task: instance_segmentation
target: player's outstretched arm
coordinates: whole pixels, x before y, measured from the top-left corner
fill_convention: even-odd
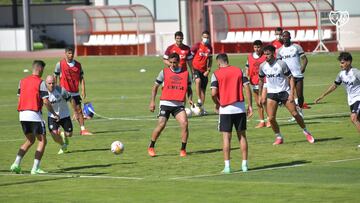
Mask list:
[[[215,104],[215,112],[218,113],[219,113],[219,109],[220,105],[218,95],[218,90],[217,88],[213,88],[212,87],[211,92],[212,99]]]
[[[156,111],[155,110],[156,105],[155,104],[155,100],[159,86],[159,84],[154,84],[153,88],[152,86],[151,100],[149,106],[149,110],[152,112]]]
[[[315,99],[314,103],[316,103],[316,104],[320,102],[320,100],[321,100],[326,96],[332,92],[337,88],[337,85],[336,84],[332,84],[321,96],[316,99]]]
[[[81,83],[81,93],[82,99],[85,99],[86,97],[85,80],[82,76]]]
[[[188,100],[189,104],[192,106],[193,106],[193,102],[192,98],[193,92],[191,87],[189,84],[187,92]]]
[[[49,100],[47,99],[49,98],[43,98],[43,102],[49,112],[54,115],[55,118],[58,122],[60,119],[60,118],[58,114],[57,115],[53,108]]]

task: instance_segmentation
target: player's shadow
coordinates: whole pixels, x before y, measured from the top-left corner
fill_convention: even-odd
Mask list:
[[[123,162],[121,163],[116,163],[106,164],[88,165],[72,167],[64,168],[59,169],[55,171],[52,171],[52,173],[64,173],[71,171],[75,171],[84,169],[101,168],[105,168],[110,167],[116,165],[121,165],[134,164],[138,162]],[[99,175],[99,173],[95,173],[87,172],[86,173],[86,174],[90,174]],[[72,172],[70,173],[76,174],[76,173],[80,174],[85,173],[85,172]],[[106,174],[104,173],[100,173],[101,174]]]
[[[77,153],[90,152],[105,151],[109,151],[109,148],[97,148],[93,149],[87,149],[73,150],[72,150],[67,153]]]
[[[55,181],[60,180],[72,178],[74,177],[57,177],[55,178],[38,179],[24,181],[20,181],[8,183],[0,183],[0,187],[4,187],[13,185],[17,185],[18,187],[18,185],[31,184],[45,182]]]
[[[220,149],[213,149],[201,150],[188,152],[187,154],[204,154],[211,153],[220,152],[224,149],[218,148]],[[234,147],[229,150],[233,151],[231,150],[236,150],[240,148],[238,147]]]
[[[342,137],[334,137],[330,138],[315,138],[315,144],[319,142],[325,142],[339,140],[344,138]],[[288,144],[293,143],[304,143],[309,141],[306,140],[300,140],[296,141],[293,141],[287,142]]]
[[[301,160],[296,160],[298,161],[293,161],[289,162],[279,163],[267,165],[257,167],[253,168],[250,169],[253,170],[258,170],[271,169],[269,168],[273,169],[285,167],[288,167],[298,165],[304,164],[311,163],[311,161]]]
[[[97,134],[102,134],[111,133],[126,132],[133,132],[140,131],[140,129],[119,129],[117,130],[111,130],[95,131],[92,133]]]
[[[204,154],[211,153],[220,152],[223,150],[219,148],[220,149],[209,149],[205,150],[191,151],[187,151],[188,156],[189,155],[198,154]],[[179,154],[171,153],[173,154],[162,154],[156,155],[156,157],[160,157],[173,156],[179,156]],[[235,147],[230,149],[231,151],[234,150],[239,149],[239,147]]]

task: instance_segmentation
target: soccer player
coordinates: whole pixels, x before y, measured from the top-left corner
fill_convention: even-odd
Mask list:
[[[283,47],[283,42],[282,38],[283,30],[281,27],[277,27],[275,30],[275,35],[276,39],[271,42],[271,46],[272,45],[276,48],[276,52],[282,45]]]
[[[62,154],[67,152],[67,148],[69,144],[68,137],[71,137],[73,129],[72,122],[70,118],[69,107],[68,109],[67,101],[71,100],[71,95],[63,88],[59,86],[55,85],[55,77],[49,74],[46,78],[46,85],[48,90],[49,98],[48,98],[56,114],[60,116],[60,120],[56,120],[52,113],[48,112],[48,128],[55,142],[59,144],[61,148],[57,154]],[[61,133],[60,126],[63,128],[64,132]]]
[[[210,34],[208,31],[204,31],[203,33],[202,31],[202,41],[198,43],[197,43],[191,48],[191,52],[194,57],[192,63],[193,68],[192,73],[193,76],[195,81],[196,93],[198,97],[198,104],[200,107],[204,105],[206,88],[208,83],[208,76],[211,70],[212,62],[212,48],[210,44]],[[206,112],[203,107],[203,114],[206,114]]]
[[[84,117],[82,112],[81,103],[82,99],[86,99],[85,82],[83,70],[81,65],[78,61],[74,60],[74,55],[75,49],[72,47],[67,47],[65,50],[65,58],[60,61],[56,65],[54,73],[57,79],[59,76],[60,80],[59,84],[63,88],[68,92],[69,92],[72,97],[71,103],[75,114],[81,128],[80,135],[92,135],[92,133],[88,131],[85,127],[84,122]],[[81,97],[79,91],[79,85],[81,82]]]
[[[264,80],[266,77],[267,91],[267,111],[271,125],[276,137],[276,139],[273,145],[277,145],[282,144],[284,139],[282,135],[278,124],[276,120],[276,115],[279,103],[280,102],[285,105],[285,106],[291,114],[296,120],[298,124],[303,130],[305,136],[309,143],[314,143],[315,140],[311,134],[306,128],[303,118],[301,117],[296,109],[296,106],[294,102],[294,94],[295,84],[293,76],[292,78],[292,73],[284,61],[275,59],[274,55],[275,51],[275,46],[269,45],[264,48],[264,54],[266,57],[266,62],[260,65],[259,78],[260,76],[259,88],[261,92],[263,86]]]
[[[188,64],[192,71],[192,64],[191,62],[193,58],[190,47],[184,44],[183,45],[183,40],[184,36],[182,32],[181,31],[177,31],[175,34],[175,44],[170,45],[166,50],[163,56],[163,61],[165,65],[165,67],[167,67],[171,66],[171,65],[168,59],[169,59],[169,55],[172,53],[176,53],[178,54],[180,58],[179,65],[182,69],[187,70],[187,66]]]
[[[156,127],[153,131],[151,136],[151,140],[150,144],[148,148],[148,154],[152,157],[156,156],[155,149],[155,143],[159,137],[161,133],[165,127],[171,113],[174,116],[180,125],[181,131],[181,139],[182,143],[180,153],[181,158],[186,156],[186,146],[188,138],[188,121],[186,113],[184,109],[185,98],[187,93],[190,105],[193,105],[192,99],[191,78],[187,70],[182,69],[179,65],[180,56],[176,53],[173,53],[168,56],[169,67],[164,68],[159,74],[152,89],[151,102],[150,100],[149,110],[154,113],[155,107],[155,100],[157,93],[158,89],[162,84],[162,91],[160,99],[160,106],[158,118],[158,123]]]
[[[254,52],[248,55],[245,70],[246,68],[246,75],[248,78],[252,87],[253,91],[253,95],[257,105],[260,120],[259,124],[254,128],[258,128],[269,127],[271,126],[270,122],[265,123],[264,116],[264,108],[266,108],[266,106],[261,103],[261,92],[259,92],[259,68],[260,64],[264,62],[266,58],[263,54],[262,48],[263,44],[261,40],[255,40],[253,43],[253,48]]]
[[[332,92],[341,84],[343,84],[346,90],[347,94],[348,103],[350,107],[351,115],[350,115],[352,123],[354,124],[360,134],[360,120],[359,116],[360,110],[360,72],[358,68],[352,67],[352,55],[347,52],[341,52],[338,58],[339,63],[340,61],[340,66],[341,70],[337,76],[334,83],[319,97],[315,101],[315,103],[319,103],[324,97]],[[360,147],[360,145],[357,146]]]
[[[32,66],[32,75],[26,77],[21,80],[19,84],[18,93],[19,98],[18,103],[19,119],[22,126],[23,132],[26,138],[25,142],[20,148],[18,152],[15,160],[13,164],[11,165],[10,170],[18,174],[22,173],[20,165],[23,158],[32,145],[35,143],[36,138],[39,142],[37,148],[35,152],[35,157],[33,166],[31,170],[31,174],[40,174],[47,173],[40,168],[40,162],[44,152],[47,143],[45,133],[46,135],[45,125],[42,119],[42,114],[41,112],[43,104],[45,105],[49,112],[50,112],[54,115],[54,119],[58,120],[59,116],[54,111],[48,99],[49,96],[44,82],[41,78],[44,70],[45,64],[42,60],[34,60]]]
[[[229,65],[228,57],[227,54],[219,54],[216,59],[219,68],[215,70],[211,78],[211,91],[212,99],[215,104],[215,111],[219,113],[219,130],[223,136],[223,151],[225,166],[222,172],[226,174],[231,173],[230,162],[230,154],[232,131],[232,127],[235,127],[241,148],[242,158],[242,171],[245,172],[248,170],[248,165],[247,161],[248,157],[248,148],[246,134],[246,125],[247,119],[243,92],[243,88],[245,88],[247,102],[248,106],[247,111],[249,117],[253,115],[252,108],[251,92],[248,80],[243,74],[240,68]]]
[[[286,63],[289,68],[294,79],[296,96],[295,102],[298,107],[297,109],[303,118],[303,114],[302,110],[304,102],[303,88],[304,84],[304,75],[303,75],[306,69],[308,62],[308,60],[301,46],[297,44],[292,43],[291,41],[291,37],[290,32],[286,31],[284,31],[282,37],[284,44],[278,51],[277,54],[277,58],[280,59]]]

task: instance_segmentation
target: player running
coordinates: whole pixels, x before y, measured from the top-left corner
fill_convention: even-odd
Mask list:
[[[284,30],[282,37],[284,44],[277,52],[277,59],[280,59],[286,63],[289,68],[294,79],[296,96],[295,103],[297,105],[297,109],[300,115],[303,117],[303,112],[302,110],[304,102],[303,85],[304,87],[304,75],[308,62],[308,60],[301,46],[297,44],[291,43],[291,37],[290,32]],[[293,118],[291,121],[295,121]]]
[[[197,43],[191,48],[191,52],[194,57],[192,63],[193,67],[192,74],[194,78],[195,81],[196,93],[198,97],[198,106],[202,106],[203,114],[207,114],[204,108],[205,96],[206,89],[208,82],[208,76],[211,70],[212,62],[212,48],[210,44],[210,34],[207,30],[202,33],[202,41],[198,43]]]
[[[83,70],[81,65],[78,61],[74,60],[74,55],[75,49],[72,47],[67,47],[65,50],[65,58],[60,61],[56,65],[54,73],[57,79],[59,76],[60,80],[59,84],[63,88],[68,92],[69,92],[72,97],[71,103],[75,114],[81,128],[80,135],[91,135],[93,134],[86,129],[84,123],[84,118],[81,106],[81,101],[86,98],[85,83],[84,75]],[[79,91],[79,85],[81,82],[81,97]]]
[[[333,84],[319,97],[315,101],[315,103],[319,103],[324,97],[334,91],[339,85],[343,84],[346,90],[347,94],[348,104],[350,107],[351,115],[350,115],[352,123],[354,124],[358,132],[360,133],[360,120],[359,116],[360,110],[360,70],[352,66],[352,55],[347,52],[341,52],[338,58],[339,63],[340,61],[340,66],[341,70],[337,76]],[[357,146],[360,147],[360,145]]]
[[[264,62],[266,58],[263,54],[262,48],[263,44],[261,40],[255,40],[253,43],[253,48],[254,52],[248,55],[245,70],[246,68],[246,75],[248,78],[252,87],[254,99],[255,99],[257,105],[259,117],[260,121],[258,125],[255,126],[255,128],[271,127],[270,121],[265,123],[264,111],[264,108],[266,108],[266,103],[264,106],[261,102],[261,92],[259,92],[259,68],[260,64]]]
[[[155,100],[159,86],[163,85],[161,94],[160,99],[160,106],[158,118],[158,123],[156,127],[153,131],[151,136],[151,140],[150,144],[148,148],[148,154],[152,157],[156,156],[155,149],[155,143],[164,129],[169,118],[170,114],[174,116],[180,125],[181,131],[181,139],[182,143],[180,152],[180,156],[184,158],[187,154],[186,152],[186,148],[188,137],[188,121],[186,113],[184,109],[185,98],[187,93],[190,105],[193,105],[192,99],[191,78],[187,70],[182,69],[179,65],[178,66],[180,58],[177,53],[173,53],[168,56],[168,61],[171,65],[163,69],[159,74],[152,89],[151,102],[150,100],[149,110],[154,113],[155,109]]]
[[[72,136],[73,127],[70,117],[69,109],[67,103],[71,98],[70,94],[63,88],[59,86],[55,85],[55,79],[53,75],[48,75],[46,79],[46,84],[48,91],[49,96],[49,100],[54,110],[59,116],[61,120],[56,120],[52,113],[48,112],[48,127],[51,134],[55,142],[59,144],[61,147],[58,154],[62,154],[67,152],[67,148],[69,144],[69,139],[67,138]],[[64,132],[61,133],[60,126],[63,128]]]
[[[285,106],[291,114],[296,120],[298,124],[303,130],[305,136],[309,143],[314,143],[315,141],[312,135],[306,128],[303,118],[301,117],[296,109],[296,106],[294,102],[294,90],[295,88],[294,79],[290,70],[287,65],[284,61],[275,59],[274,55],[275,51],[275,46],[269,45],[264,48],[264,54],[266,57],[266,62],[260,65],[259,78],[260,76],[259,88],[261,92],[263,86],[264,80],[266,77],[267,91],[267,111],[271,125],[276,137],[276,139],[273,145],[277,145],[282,144],[284,139],[282,135],[278,124],[276,120],[276,115],[278,106],[280,102],[285,105]]]
[[[252,117],[252,103],[251,92],[248,80],[243,74],[240,68],[228,64],[228,56],[225,54],[219,54],[216,58],[217,63],[219,68],[213,73],[211,80],[212,99],[215,104],[215,111],[219,113],[219,130],[223,136],[223,150],[225,167],[222,172],[226,174],[231,173],[230,162],[230,155],[232,131],[233,126],[235,127],[240,144],[242,155],[242,171],[245,172],[248,170],[248,165],[247,161],[248,157],[248,147],[246,135],[246,125],[247,119],[246,112],[248,113],[248,117]],[[248,107],[247,111],[245,108],[243,89],[245,89]]]
[[[173,53],[177,53],[178,54],[180,58],[179,65],[183,70],[189,70],[187,69],[187,65],[192,69],[192,64],[191,62],[193,58],[193,56],[191,53],[190,47],[184,44],[183,43],[184,36],[182,32],[181,31],[177,31],[175,34],[175,43],[169,46],[166,50],[163,56],[163,61],[166,66],[166,67],[170,67],[171,65],[168,59],[169,59],[169,55]]]
[[[46,135],[45,124],[42,119],[42,114],[41,112],[43,104],[45,105],[49,112],[53,114],[55,120],[59,120],[59,116],[54,111],[48,99],[49,95],[44,82],[41,78],[44,70],[45,64],[42,60],[35,60],[32,65],[32,75],[26,77],[21,80],[19,84],[18,93],[19,98],[18,103],[19,119],[22,126],[23,132],[26,138],[25,142],[20,148],[17,154],[16,158],[14,162],[10,167],[10,171],[14,172],[18,174],[22,173],[20,165],[23,158],[32,145],[35,143],[36,138],[39,142],[37,148],[35,152],[35,157],[33,166],[31,170],[31,174],[40,174],[47,173],[40,168],[40,163],[45,150],[46,144]]]

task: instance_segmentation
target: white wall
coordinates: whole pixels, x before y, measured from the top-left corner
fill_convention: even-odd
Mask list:
[[[354,17],[356,16],[351,16],[348,23],[347,22],[344,26],[340,27],[340,43],[345,49],[346,50],[360,50],[360,16]]]
[[[22,28],[18,29],[14,28],[10,28],[8,29],[0,29],[0,51],[26,51],[25,34],[25,30]]]

